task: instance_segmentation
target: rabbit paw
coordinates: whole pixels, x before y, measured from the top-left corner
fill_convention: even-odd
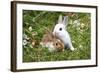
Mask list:
[[[72,46],[71,51],[74,51],[76,49],[73,47]]]

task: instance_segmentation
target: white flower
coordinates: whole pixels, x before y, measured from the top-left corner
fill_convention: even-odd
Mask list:
[[[27,35],[25,34],[23,34],[23,38],[26,39],[27,37]]]
[[[31,46],[30,44],[30,48],[33,48],[32,44]]]
[[[28,28],[30,32],[31,30],[32,32],[32,27],[31,26]]]
[[[85,24],[83,23],[81,23],[81,28],[84,28]]]
[[[79,48],[82,48],[84,46],[80,45],[79,44]]]
[[[74,43],[75,43],[75,41],[71,41]]]
[[[23,38],[29,40],[28,36],[25,34],[23,34]]]
[[[23,44],[24,46],[27,45],[28,42],[25,40],[23,40]]]
[[[35,19],[33,17],[32,21],[35,22]]]
[[[80,21],[78,20],[76,20],[72,23],[76,25],[74,26],[79,26],[80,25]]]

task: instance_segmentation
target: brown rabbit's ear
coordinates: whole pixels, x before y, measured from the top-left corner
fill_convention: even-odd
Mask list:
[[[48,28],[46,27],[42,27],[44,28],[44,32],[47,33],[49,32]]]
[[[55,27],[55,25],[56,23],[52,25],[51,28],[51,32],[53,32]]]
[[[53,31],[51,31],[46,27],[44,27],[45,33],[49,35],[53,35],[52,32]]]
[[[53,39],[55,37],[52,32],[52,30],[50,30],[46,27],[44,27],[45,31],[45,33],[52,37]]]
[[[44,30],[44,34],[48,34],[48,31],[46,30]]]

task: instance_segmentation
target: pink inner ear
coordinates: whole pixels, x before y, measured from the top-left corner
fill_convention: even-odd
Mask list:
[[[68,20],[68,16],[65,16],[63,22],[63,23],[66,27]]]

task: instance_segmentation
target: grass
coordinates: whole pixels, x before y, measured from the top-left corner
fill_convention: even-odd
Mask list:
[[[26,40],[23,45],[23,62],[32,62],[49,61],[54,61],[71,60],[81,60],[90,59],[91,57],[91,46],[90,48],[91,40],[91,33],[90,35],[91,31],[90,24],[91,24],[90,19],[91,15],[88,13],[77,13],[69,12],[71,13],[65,12],[55,12],[39,11],[23,10],[23,35],[26,35],[24,36],[23,37],[23,41]],[[70,34],[72,41],[74,47],[78,49],[74,50],[76,51],[72,51],[68,49],[62,52],[50,52],[49,53],[48,48],[43,48],[43,47],[39,45],[34,45],[36,46],[32,47],[32,40],[36,40],[40,42],[43,36],[45,31],[44,28],[45,27],[50,28],[48,29],[53,29],[53,28],[57,22],[58,18],[61,13],[63,16],[67,15],[69,17],[68,22],[67,30]],[[32,35],[33,33],[33,32],[38,34],[33,37]]]
[[[68,50],[62,51],[64,52],[50,52],[46,49],[48,48],[37,47],[39,48],[31,48],[27,47],[26,49],[25,47],[24,54],[24,61],[27,62],[34,62],[47,61],[56,61],[69,60],[74,60],[85,59],[89,59],[90,55],[88,51],[90,51],[85,49],[85,51],[83,50],[78,50],[71,52],[73,51]]]

